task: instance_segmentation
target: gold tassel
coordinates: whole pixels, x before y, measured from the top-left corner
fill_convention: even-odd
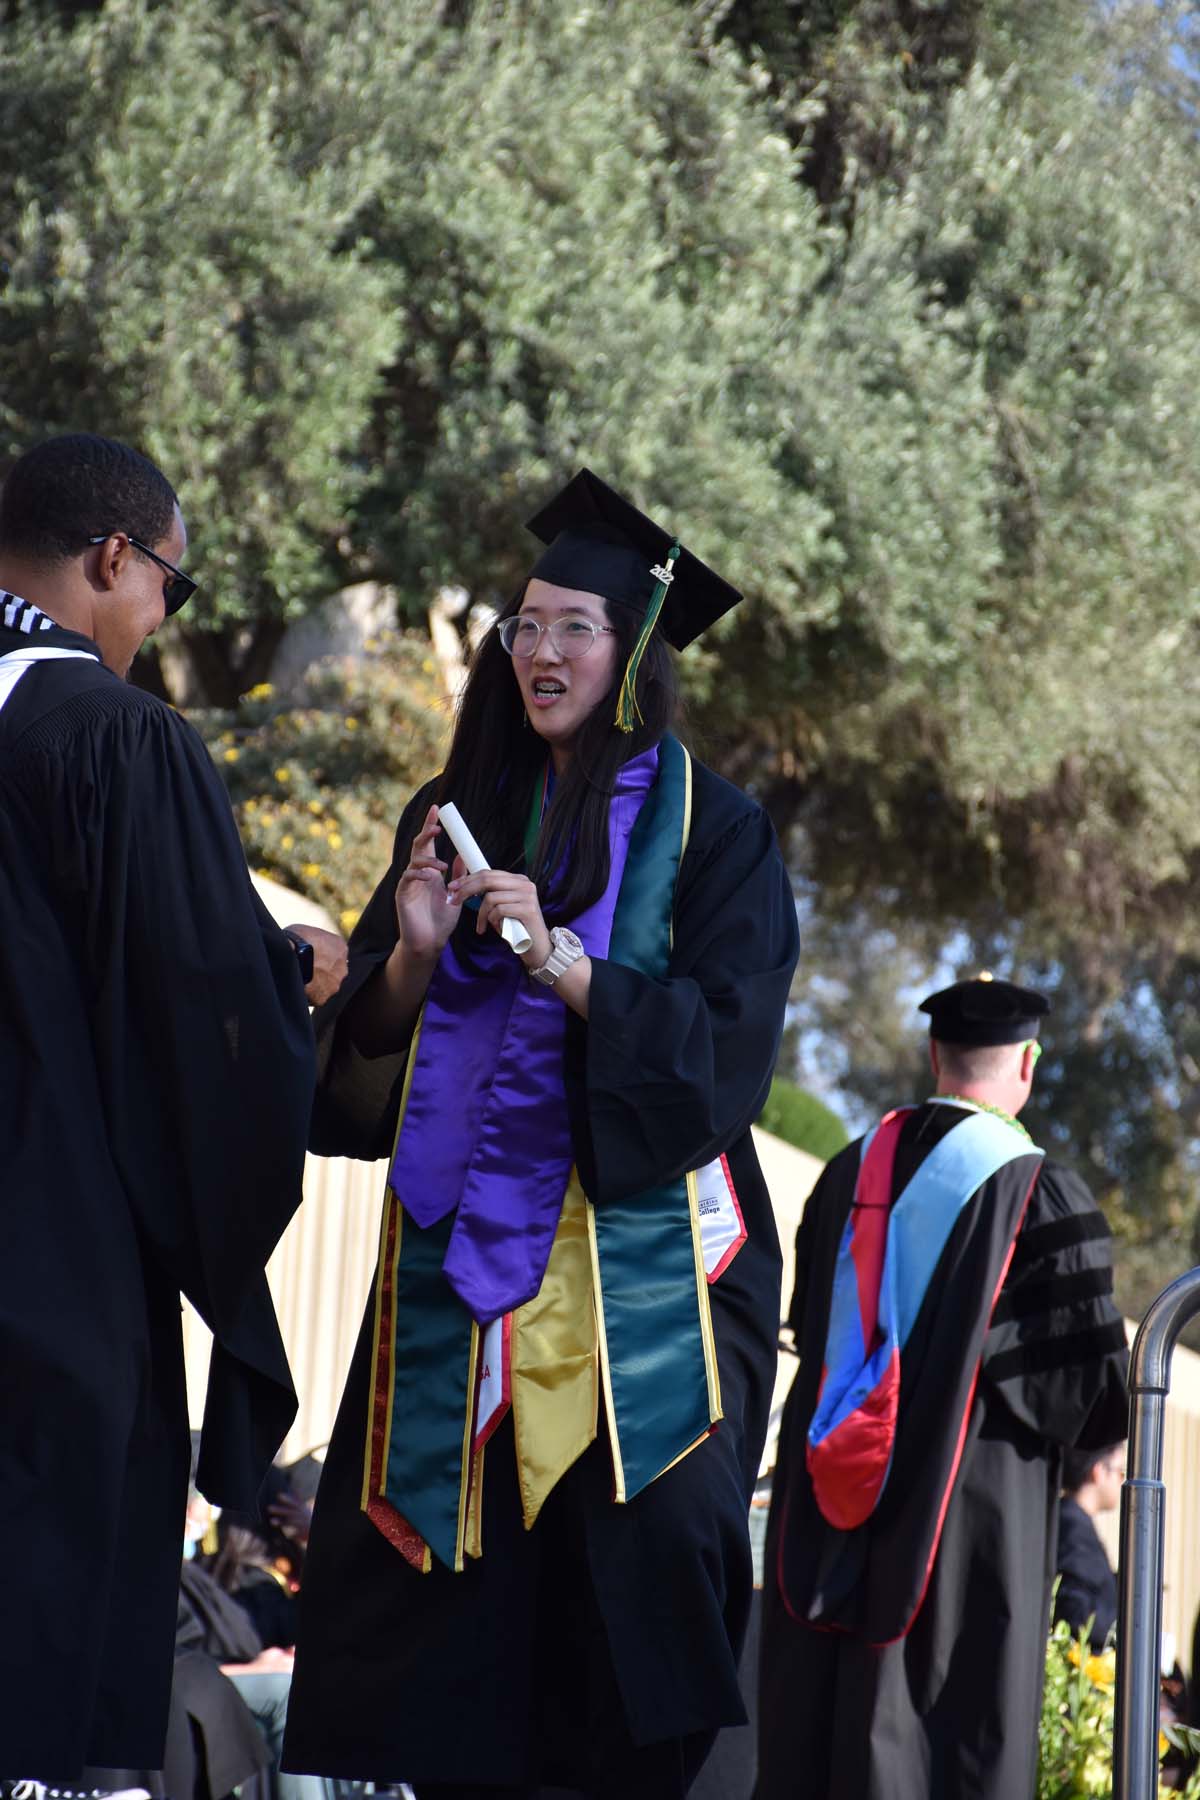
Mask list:
[[[671,545],[664,566],[655,565],[651,571],[657,579],[642,627],[627,664],[619,695],[615,723],[622,732],[632,733],[636,723],[642,723],[642,715],[636,699],[636,680],[641,661],[660,614],[670,585],[674,577],[673,566],[681,551],[681,544],[677,541]]]

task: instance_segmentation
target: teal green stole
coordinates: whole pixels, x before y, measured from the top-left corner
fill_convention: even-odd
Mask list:
[[[462,1568],[470,1492],[480,1330],[440,1273],[454,1216],[423,1231],[416,1227],[390,1191],[385,1206],[376,1294],[370,1419],[364,1465],[363,1508],[416,1566],[429,1567],[427,1549],[449,1568]],[[602,1377],[618,1502],[631,1499],[707,1435],[720,1415],[719,1380],[691,1176],[626,1199],[600,1201],[588,1207]],[[691,768],[689,755],[675,738],[661,742],[658,776],[633,827],[607,959],[662,980],[669,971],[676,882],[690,827]]]

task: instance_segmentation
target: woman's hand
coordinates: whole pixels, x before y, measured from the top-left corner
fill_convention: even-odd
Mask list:
[[[531,940],[531,946],[520,958],[528,970],[542,966],[551,954],[549,931],[542,914],[536,886],[524,875],[498,870],[486,870],[474,875],[456,874],[446,893],[457,907],[476,894],[480,899],[476,929],[479,934],[490,928],[499,932],[505,917],[517,920],[523,925]]]
[[[435,856],[433,846],[439,829],[437,805],[428,809],[423,826],[413,841],[408,864],[397,885],[395,904],[400,941],[408,955],[420,962],[435,962],[454,929],[461,911],[461,899],[448,891],[444,881],[447,865]],[[456,868],[461,867],[461,859],[456,859]]]
[[[434,854],[434,843],[439,827],[438,807],[433,804],[412,844],[409,861],[397,884],[394,903],[399,937],[385,964],[376,969],[350,1001],[344,1018],[359,1053],[371,1060],[407,1050],[440,954],[461,915],[461,899],[449,896],[444,879],[447,865]],[[455,872],[462,872],[461,859],[456,859]]]

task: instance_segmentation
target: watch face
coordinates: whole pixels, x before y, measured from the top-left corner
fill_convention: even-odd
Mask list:
[[[554,984],[559,975],[585,954],[585,948],[577,935],[565,927],[553,927],[550,932],[551,948],[550,954],[542,968],[531,971],[533,979],[549,986]]]

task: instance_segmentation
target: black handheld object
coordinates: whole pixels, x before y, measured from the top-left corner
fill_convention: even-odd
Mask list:
[[[303,985],[307,988],[313,978],[315,967],[315,953],[313,944],[291,929],[285,928],[284,932],[295,952]]]

